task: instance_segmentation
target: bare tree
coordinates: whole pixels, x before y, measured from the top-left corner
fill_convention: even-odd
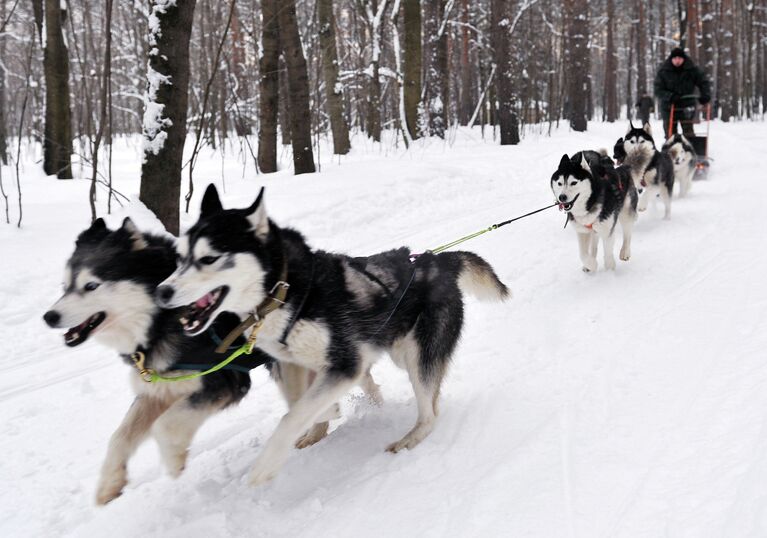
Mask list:
[[[328,112],[330,119],[335,154],[346,154],[350,151],[349,130],[343,114],[343,85],[338,78],[338,58],[335,28],[335,19],[332,0],[318,0],[319,35],[321,49],[324,81]]]
[[[46,174],[55,175],[60,179],[71,179],[72,130],[69,91],[69,60],[67,48],[63,36],[63,29],[66,10],[61,9],[59,0],[45,0],[45,27],[46,37],[44,53],[44,63],[46,86],[45,130],[44,139],[43,166]]]
[[[571,128],[576,131],[586,131],[587,127],[589,75],[590,71],[589,51],[588,47],[589,33],[588,0],[564,0],[565,10],[565,15],[567,19],[567,43],[565,53],[566,63],[568,67],[568,97],[570,108],[569,120]]]
[[[262,14],[262,48],[260,52],[261,56],[259,62],[260,72],[259,83],[260,97],[259,130],[258,163],[261,171],[265,173],[277,172],[277,128],[279,97],[279,34],[277,14],[277,0],[261,0]]]
[[[491,0],[491,36],[495,76],[495,85],[498,107],[498,124],[500,128],[500,145],[516,144],[520,141],[516,100],[513,58],[511,35],[511,12],[513,0]]]
[[[155,213],[168,231],[177,236],[179,232],[179,213],[182,161],[186,134],[189,70],[189,44],[196,0],[152,0],[150,19],[150,43],[148,73],[148,85],[143,127],[144,143],[144,159],[141,175],[140,200]]]
[[[421,28],[421,12],[419,0],[403,0],[404,50],[404,103],[407,128],[411,138],[416,139],[420,136],[418,112],[421,96],[421,69],[422,51]]]
[[[446,29],[448,10],[453,4],[453,0],[423,0],[424,12],[423,26],[424,36],[423,51],[424,73],[423,104],[429,135],[444,138],[447,125],[448,87],[447,40]]]
[[[618,107],[617,90],[618,80],[614,75],[617,70],[617,54],[615,48],[614,34],[615,16],[615,0],[607,0],[606,40],[604,88],[605,98],[605,117],[607,122],[614,122],[618,117]]]
[[[316,171],[313,157],[309,108],[309,86],[306,60],[304,56],[296,15],[296,5],[295,0],[285,0],[280,3],[278,16],[280,37],[280,42],[287,67],[287,74],[290,103],[290,121],[294,168],[295,174],[312,173]]]

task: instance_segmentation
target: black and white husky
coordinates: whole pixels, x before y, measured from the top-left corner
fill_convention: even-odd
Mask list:
[[[109,230],[102,219],[97,219],[90,228],[78,235],[74,252],[66,264],[63,295],[43,317],[51,328],[69,328],[64,335],[66,346],[78,346],[91,338],[117,351],[129,365],[129,356],[138,350],[146,356],[145,366],[163,375],[187,374],[199,364],[200,371],[208,363],[218,363],[228,355],[215,355],[216,335],[223,337],[240,322],[234,315],[221,316],[211,330],[192,337],[184,334],[179,321],[184,309],[162,310],[154,303],[155,287],[176,269],[176,250],[170,239],[139,232],[128,218],[118,230]],[[136,369],[131,366],[131,383],[137,395],[121,424],[111,438],[96,493],[96,502],[104,504],[119,496],[127,482],[127,462],[139,445],[151,432],[159,445],[161,456],[170,474],[175,477],[184,470],[188,448],[195,433],[208,417],[243,398],[250,388],[249,368],[269,360],[261,351],[253,355],[240,357],[236,362],[240,369],[221,370],[198,379],[166,383],[148,383],[141,380]]]
[[[411,262],[409,249],[403,248],[358,258],[311,249],[298,231],[280,227],[267,217],[262,190],[255,202],[247,208],[223,210],[216,188],[210,185],[203,198],[200,220],[179,240],[180,266],[157,290],[157,300],[163,307],[206,304],[204,309],[195,309],[183,327],[191,335],[204,331],[221,311],[231,311],[245,317],[270,294],[280,280],[290,284],[284,306],[265,316],[258,335],[257,345],[277,360],[279,366],[293,365],[314,373],[314,380],[291,406],[257,458],[248,478],[253,486],[271,479],[284,464],[295,441],[354,385],[363,382],[371,364],[387,351],[396,364],[406,369],[415,393],[418,411],[417,423],[403,438],[387,447],[392,452],[417,446],[434,428],[440,386],[462,330],[464,291],[485,300],[506,300],[510,293],[485,260],[470,252],[426,253]]]
[[[669,156],[673,164],[675,182],[679,182],[679,193],[680,197],[684,197],[689,192],[696,170],[697,156],[695,150],[687,139],[681,134],[675,134],[665,142],[661,151]]]
[[[650,124],[646,123],[640,128],[630,124],[629,132],[623,137],[622,150],[624,155],[623,164],[629,166],[635,186],[641,194],[638,206],[639,211],[646,210],[649,200],[660,194],[665,209],[664,218],[669,220],[671,212],[671,200],[674,182],[674,169],[672,161],[668,154],[658,151],[652,138]]]
[[[577,233],[580,256],[584,272],[594,272],[597,268],[597,246],[599,238],[603,241],[605,269],[614,270],[616,265],[613,253],[614,243],[614,233],[617,223],[620,222],[623,234],[623,242],[620,252],[620,259],[625,261],[629,259],[631,254],[631,238],[634,223],[636,219],[637,193],[627,166],[613,167],[609,158],[605,154],[592,151],[581,151],[570,157],[563,155],[558,167],[551,177],[550,185],[556,201],[562,210],[567,211],[568,219]]]

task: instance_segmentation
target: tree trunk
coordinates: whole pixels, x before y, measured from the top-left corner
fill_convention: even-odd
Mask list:
[[[605,102],[605,112],[607,122],[614,122],[618,117],[617,82],[615,75],[617,68],[617,58],[615,48],[615,42],[613,32],[613,27],[615,23],[615,4],[614,0],[607,0],[606,46],[604,86]]]
[[[472,70],[469,59],[470,51],[469,20],[469,4],[468,0],[462,0],[461,20],[462,24],[461,29],[461,39],[460,76],[461,76],[459,117],[461,125],[467,125],[472,114],[474,105],[472,97]]]
[[[587,130],[588,98],[588,80],[590,71],[589,52],[588,45],[589,39],[588,0],[565,0],[565,10],[568,29],[567,34],[566,63],[568,67],[568,96],[570,104],[570,126],[575,131],[581,132]]]
[[[338,77],[338,59],[335,28],[335,20],[332,0],[318,0],[319,35],[322,57],[323,74],[327,104],[333,138],[334,153],[342,155],[350,151],[349,129],[343,114],[343,87]]]
[[[150,31],[154,20],[159,31],[150,35],[148,75],[149,80],[143,126],[144,144],[144,159],[141,176],[140,199],[160,220],[168,231],[176,236],[179,232],[179,209],[183,152],[187,129],[186,121],[187,117],[188,87],[190,69],[189,60],[189,44],[196,0],[177,0],[175,4],[170,4],[163,0],[153,0],[151,4]]]
[[[61,9],[59,0],[45,0],[45,18],[46,44],[44,52],[44,66],[46,85],[45,129],[43,146],[45,174],[56,175],[60,179],[72,179],[71,166],[72,136],[69,85],[69,68],[68,53],[63,37],[63,26],[67,11]]]
[[[290,103],[290,120],[294,167],[295,175],[316,172],[313,158],[309,104],[309,90],[307,69],[296,18],[296,5],[295,0],[282,0],[280,4],[280,8],[278,16],[280,33],[280,41],[288,72],[288,84]]]
[[[637,32],[637,97],[640,98],[647,93],[647,75],[646,62],[647,40],[647,33],[645,21],[645,5],[646,0],[637,0],[638,21]]]
[[[281,142],[283,146],[291,145],[290,107],[290,92],[288,86],[288,75],[287,66],[285,62],[284,56],[280,55],[278,65],[279,91],[278,107],[279,111],[279,123],[281,138]]]
[[[6,123],[5,107],[6,99],[6,70],[0,66],[0,165],[8,165],[7,154],[7,133],[8,131]],[[4,33],[0,33],[0,58],[6,58],[6,37]],[[0,0],[0,21],[5,21],[6,15],[5,0]]]
[[[687,28],[689,56],[697,63],[699,63],[700,59],[698,47],[698,33],[699,21],[697,5],[698,0],[687,0]]]
[[[259,83],[260,109],[259,108],[258,164],[261,171],[265,173],[277,172],[277,128],[279,97],[279,36],[277,16],[277,8],[278,0],[262,0],[261,5],[263,26],[262,27],[262,48],[259,63],[260,78]]]
[[[412,139],[417,139],[420,135],[418,110],[421,97],[421,76],[422,54],[421,29],[421,13],[419,0],[403,0],[404,20],[404,89],[405,113],[408,131]]]
[[[718,85],[715,74],[715,67],[716,19],[716,5],[715,0],[701,0],[701,15],[702,25],[701,48],[699,52],[699,65],[707,74],[711,82],[712,86]],[[712,88],[712,95],[716,95],[713,87]]]
[[[516,101],[516,92],[514,76],[515,69],[513,63],[512,42],[510,33],[510,25],[512,8],[510,0],[491,0],[491,41],[493,52],[493,61],[496,66],[495,81],[495,94],[497,105],[497,120],[500,130],[500,145],[514,145],[520,142]]]
[[[425,88],[423,105],[425,110],[429,135],[444,138],[447,125],[447,96],[445,91],[448,74],[447,59],[447,32],[442,30],[441,25],[447,0],[423,0],[424,8],[424,14],[423,29],[425,38],[423,47],[424,67],[425,71],[424,84]]]
[[[666,30],[667,18],[666,7],[666,0],[659,0],[659,34],[660,38],[659,45],[660,45],[659,52],[659,59],[665,59],[667,55]]]
[[[719,98],[722,114],[722,121],[727,122],[732,117],[736,115],[736,105],[733,94],[731,81],[735,76],[734,52],[733,48],[734,36],[734,23],[733,0],[722,0],[721,8],[719,52],[721,68],[719,74],[720,78],[722,82],[719,86]]]

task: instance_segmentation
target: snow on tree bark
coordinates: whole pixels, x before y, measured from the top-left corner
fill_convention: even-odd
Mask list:
[[[179,228],[179,203],[183,152],[187,129],[186,123],[190,67],[189,62],[189,44],[196,0],[153,0],[150,5],[149,24],[149,55],[147,69],[147,90],[145,96],[145,110],[143,120],[144,157],[141,175],[140,200],[154,212],[169,232],[178,236]]]

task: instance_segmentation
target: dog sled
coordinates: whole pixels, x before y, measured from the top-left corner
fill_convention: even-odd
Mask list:
[[[703,179],[707,176],[711,161],[708,151],[711,114],[711,103],[698,106],[696,95],[686,95],[681,98],[682,102],[689,101],[692,105],[676,107],[675,103],[671,105],[668,127],[667,139],[674,135],[674,120],[676,116],[684,132],[684,125],[688,125],[693,132],[693,136],[686,136],[695,151],[697,157],[695,174],[693,179]],[[705,134],[701,126],[705,114]]]

